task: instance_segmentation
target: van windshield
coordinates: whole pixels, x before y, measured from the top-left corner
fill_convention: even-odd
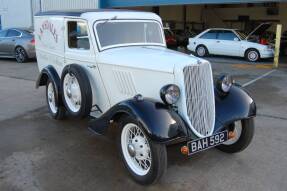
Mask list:
[[[158,45],[165,46],[163,39],[162,29],[159,23],[152,21],[123,21],[115,20],[113,21],[105,21],[96,23],[95,28],[96,33],[97,32],[97,39],[99,43],[101,48],[103,49],[120,46],[135,45]]]

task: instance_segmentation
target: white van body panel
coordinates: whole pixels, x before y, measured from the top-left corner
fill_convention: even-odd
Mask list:
[[[102,112],[92,113],[90,114],[98,118],[116,104],[125,100],[133,98],[135,95],[140,94],[144,97],[154,99],[161,103],[160,92],[161,88],[169,84],[176,84],[181,90],[181,96],[179,100],[176,104],[179,113],[187,122],[194,133],[199,137],[204,137],[212,135],[215,122],[215,109],[212,73],[209,62],[196,57],[170,50],[166,48],[161,18],[153,13],[130,11],[114,11],[106,11],[79,13],[70,12],[66,15],[61,13],[43,16],[35,16],[35,26],[36,46],[39,69],[40,71],[45,67],[49,65],[55,67],[60,77],[65,66],[72,64],[77,64],[83,67],[87,73],[89,78],[93,94],[93,105],[97,105]],[[158,45],[146,44],[129,45],[123,46],[119,45],[108,49],[100,50],[96,40],[96,33],[94,25],[97,21],[103,20],[107,22],[115,19],[118,21],[125,20],[130,21],[145,20],[149,22],[156,22],[160,24],[161,31],[162,43]],[[191,93],[189,88],[186,92],[184,88],[196,85],[196,83],[201,83],[202,89],[194,90],[194,98],[204,93],[199,91],[207,91],[211,92],[207,101],[210,108],[210,118],[201,119],[207,121],[210,125],[203,127],[210,129],[203,133],[198,131],[192,124],[190,120],[190,111],[188,115],[186,103],[187,97]],[[90,45],[90,49],[86,50],[69,48],[68,43],[68,38],[67,21],[78,21],[85,22],[88,28],[87,32]],[[184,71],[187,67],[188,70],[201,71],[195,76],[193,81],[186,81]],[[201,112],[203,108],[196,110]],[[43,30],[43,25],[46,30]]]

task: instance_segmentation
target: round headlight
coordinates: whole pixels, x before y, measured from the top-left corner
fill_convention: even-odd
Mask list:
[[[233,83],[233,80],[231,76],[227,75],[222,75],[217,81],[217,89],[218,89],[223,92],[226,93],[228,93]]]
[[[169,105],[173,104],[177,102],[180,96],[180,90],[178,86],[173,84],[171,84],[164,86],[161,90],[160,92],[160,96],[164,103],[169,104]]]

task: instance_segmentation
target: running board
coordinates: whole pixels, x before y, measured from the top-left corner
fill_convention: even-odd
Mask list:
[[[99,120],[101,119],[90,116],[91,119],[90,119],[88,127],[89,130],[98,135],[104,135],[106,132],[108,128],[107,128],[109,124],[109,123],[104,120]]]

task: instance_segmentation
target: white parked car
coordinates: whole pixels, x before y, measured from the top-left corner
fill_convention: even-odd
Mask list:
[[[165,172],[167,165],[166,145],[182,143],[181,152],[187,156],[212,147],[216,147],[224,152],[233,153],[244,150],[252,140],[254,129],[253,119],[256,115],[256,107],[252,97],[238,86],[234,84],[229,76],[223,76],[217,80],[214,87],[211,67],[209,62],[192,56],[167,49],[161,19],[156,14],[143,12],[114,10],[96,10],[94,11],[54,12],[39,13],[35,18],[36,53],[40,72],[36,87],[46,86],[46,97],[49,111],[54,119],[61,119],[67,114],[71,117],[81,118],[91,116],[90,127],[93,131],[104,135],[109,127],[117,127],[120,131],[118,138],[119,152],[126,168],[134,179],[141,184],[151,184],[158,180]]]
[[[270,58],[274,56],[274,50],[271,45],[265,45],[261,44],[256,41],[250,39],[255,35],[261,36],[270,26],[269,22],[260,25],[253,31],[249,35],[245,35],[244,33],[238,30],[234,29],[228,29],[218,28],[208,29],[201,33],[195,37],[189,39],[189,43],[187,47],[189,50],[195,52],[197,56],[202,57],[206,56],[210,54],[215,55],[222,55],[229,56],[244,57],[251,62],[255,62],[262,58]]]

